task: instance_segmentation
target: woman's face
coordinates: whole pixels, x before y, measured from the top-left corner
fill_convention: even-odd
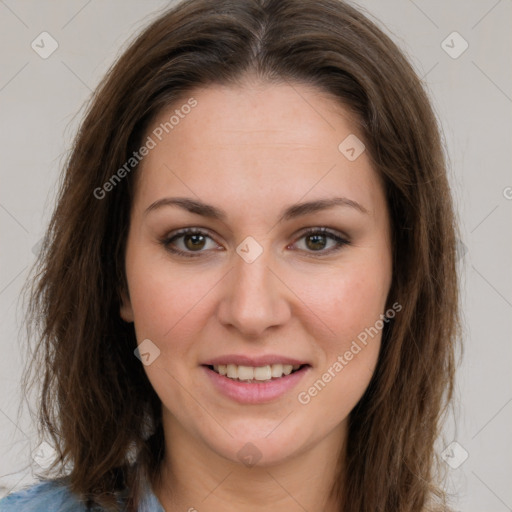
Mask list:
[[[159,116],[143,141],[149,148],[139,168],[126,252],[127,294],[120,310],[124,320],[133,321],[146,373],[161,401],[167,442],[199,447],[199,452],[237,462],[271,464],[297,456],[328,442],[332,447],[344,437],[348,415],[364,393],[376,366],[392,272],[389,217],[382,185],[371,164],[355,124],[335,100],[306,85],[247,84],[239,87],[213,86],[197,90]],[[187,227],[192,233],[179,233]]]

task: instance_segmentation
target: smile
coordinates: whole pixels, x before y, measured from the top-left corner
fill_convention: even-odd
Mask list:
[[[249,366],[230,364],[223,365],[223,364],[209,366],[213,371],[232,380],[246,382],[250,383],[271,381],[272,380],[281,378],[290,374],[300,369],[303,365],[279,364],[275,364],[255,367]]]
[[[214,390],[221,395],[240,404],[260,404],[277,401],[293,390],[298,384],[312,369],[311,364],[303,364],[299,361],[277,356],[257,358],[234,356],[232,357],[224,357],[209,361],[201,365]]]

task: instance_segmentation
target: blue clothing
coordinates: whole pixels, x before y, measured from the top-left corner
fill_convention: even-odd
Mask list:
[[[103,509],[97,508],[91,508],[88,510],[83,501],[80,500],[78,496],[72,493],[67,486],[61,483],[50,480],[44,480],[29,487],[10,494],[0,500],[0,512],[91,512],[96,511],[100,512]],[[165,512],[157,497],[153,493],[149,486],[146,486],[146,491],[139,503],[138,512]]]

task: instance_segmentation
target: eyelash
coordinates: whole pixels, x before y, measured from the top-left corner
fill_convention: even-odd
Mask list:
[[[320,257],[329,255],[340,250],[343,246],[350,245],[349,241],[324,227],[318,228],[309,228],[301,234],[297,241],[308,236],[320,234],[334,241],[337,245],[328,250],[310,251],[305,251],[314,257]],[[213,240],[208,234],[208,233],[197,228],[185,228],[168,236],[161,241],[162,245],[170,252],[177,255],[191,258],[200,256],[206,251],[184,251],[171,247],[172,243],[186,235],[200,235],[205,236]]]

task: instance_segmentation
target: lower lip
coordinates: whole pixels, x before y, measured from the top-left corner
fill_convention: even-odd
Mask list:
[[[269,381],[258,383],[251,383],[233,380],[225,376],[219,374],[206,366],[202,367],[209,377],[217,390],[221,393],[237,402],[244,404],[258,404],[272,401],[278,399],[295,386],[304,376],[309,371],[310,367],[306,365],[295,372],[283,377]]]

